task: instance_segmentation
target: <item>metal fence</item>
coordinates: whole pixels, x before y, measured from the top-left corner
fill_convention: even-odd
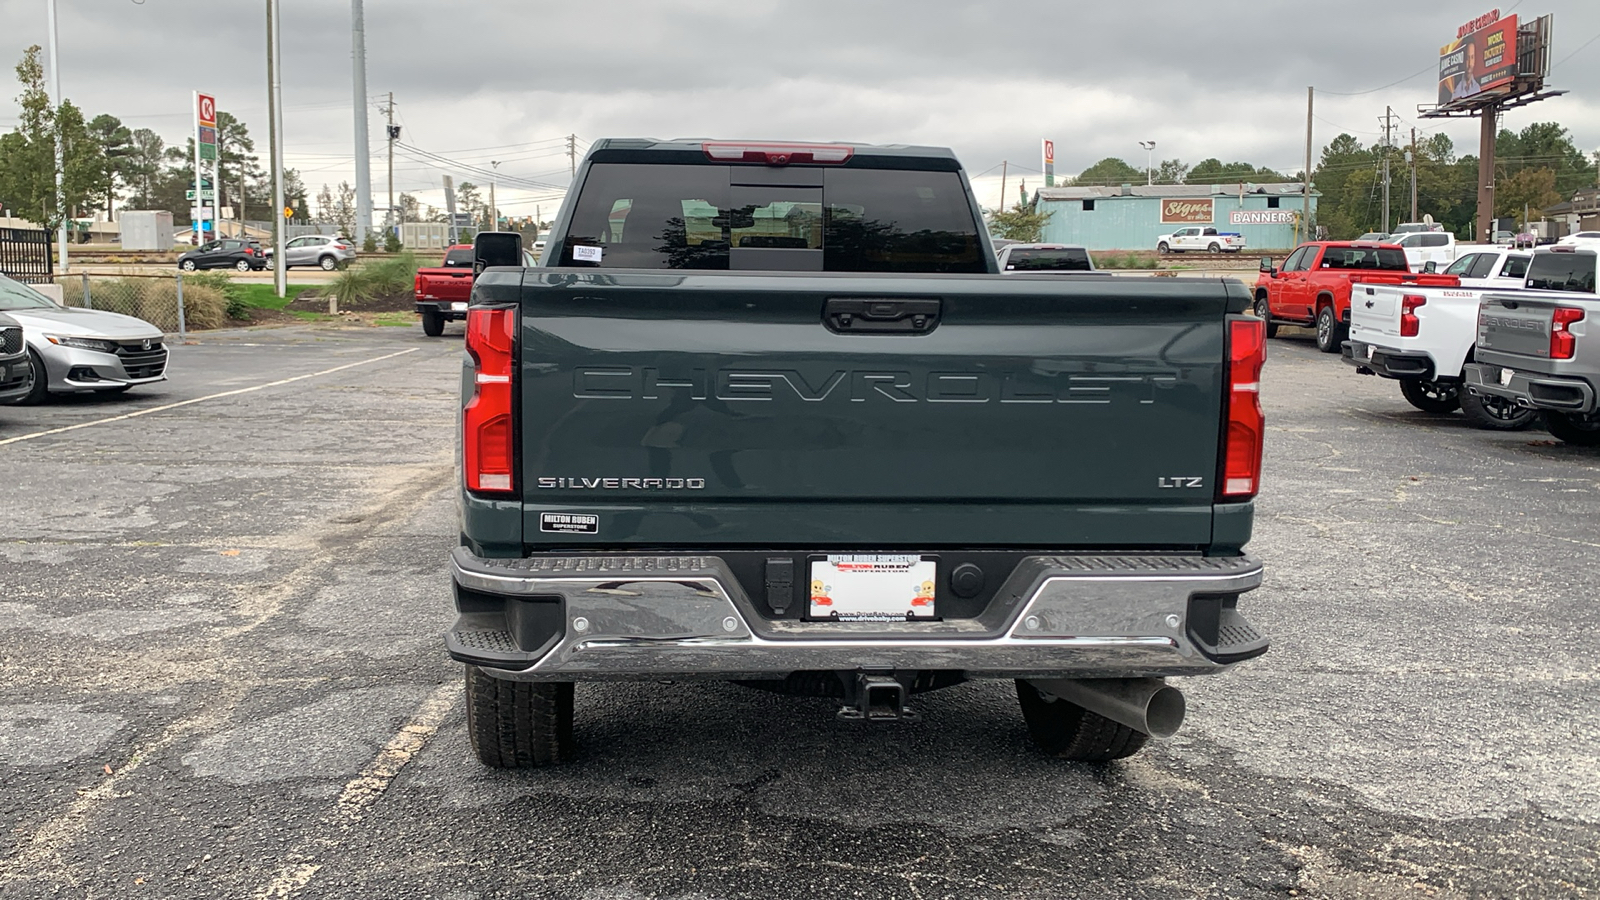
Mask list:
[[[156,326],[166,333],[184,337],[192,330],[224,327],[229,324],[229,305],[226,275],[219,273],[184,274],[180,273],[151,275],[122,273],[116,274],[72,273],[55,275],[52,280],[61,290],[61,300],[65,306],[110,311],[139,318]]]
[[[50,234],[44,230],[0,228],[0,273],[22,283],[33,284],[49,283],[52,276],[53,259]]]

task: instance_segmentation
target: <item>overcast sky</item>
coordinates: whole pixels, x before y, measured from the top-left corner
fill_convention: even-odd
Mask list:
[[[404,142],[473,166],[499,159],[507,177],[565,185],[568,164],[563,137],[577,133],[580,149],[601,136],[703,136],[930,144],[954,147],[989,205],[999,199],[999,164],[1011,161],[1011,197],[1019,174],[1037,187],[1041,137],[1055,140],[1058,175],[1070,174],[1110,154],[1143,166],[1139,140],[1156,140],[1155,158],[1244,160],[1291,173],[1303,165],[1306,85],[1318,87],[1315,145],[1345,131],[1374,142],[1385,105],[1393,105],[1406,139],[1412,126],[1451,134],[1460,153],[1476,152],[1476,120],[1420,120],[1415,108],[1434,99],[1438,51],[1461,24],[1493,8],[1483,2],[1145,0],[1141,2],[975,3],[886,0],[671,0],[556,3],[533,0],[366,0],[366,36],[374,193],[386,202],[381,97],[393,90]],[[205,90],[245,122],[266,152],[265,0],[58,0],[63,91],[90,116],[106,111],[181,145],[191,129],[190,91]],[[354,178],[350,4],[341,0],[282,0],[286,155],[312,189]],[[1555,15],[1554,86],[1573,93],[1507,114],[1507,128],[1554,119],[1569,127],[1580,149],[1600,150],[1600,54],[1600,0],[1506,0],[1502,14]],[[0,0],[0,59],[7,75],[28,44],[47,45],[46,0]],[[396,158],[395,187],[440,205],[439,175],[484,179],[401,154]],[[498,194],[504,213],[551,215],[560,190],[507,191]],[[0,131],[16,126],[15,81],[6,76],[0,97]]]

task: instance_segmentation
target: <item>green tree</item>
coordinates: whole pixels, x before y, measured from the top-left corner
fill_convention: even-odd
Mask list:
[[[1557,173],[1553,168],[1525,168],[1503,179],[1497,179],[1495,194],[1495,216],[1507,216],[1516,218],[1520,222],[1542,216],[1546,208],[1562,201],[1563,195],[1556,189]]]
[[[164,140],[152,130],[142,128],[130,132],[128,152],[123,161],[123,176],[125,184],[131,192],[127,201],[134,209],[155,209],[162,208],[155,198],[157,185],[163,174],[162,164],[165,152]]]
[[[104,209],[109,221],[113,217],[119,186],[126,187],[131,184],[130,178],[133,143],[132,133],[117,117],[107,114],[97,116],[88,124],[88,128],[100,145],[103,155],[104,166],[102,183],[96,189],[95,198],[100,207]]]
[[[1158,184],[1180,184],[1185,182],[1190,166],[1183,163],[1179,159],[1163,160],[1157,167],[1154,174],[1154,181]]]
[[[1277,183],[1290,180],[1288,176],[1271,169],[1240,161],[1224,163],[1215,158],[1208,158],[1194,165],[1187,174],[1186,181],[1192,184],[1245,183]]]
[[[84,121],[81,111],[68,100],[54,107],[45,88],[39,45],[29,46],[15,70],[23,89],[16,99],[21,113],[17,130],[0,137],[0,197],[22,217],[53,231],[70,215],[85,206],[103,179],[104,162],[100,147]],[[63,149],[63,178],[61,190],[66,202],[64,208],[57,203],[55,152],[58,139]]]
[[[1026,242],[1038,242],[1042,236],[1042,229],[1049,219],[1050,213],[1037,212],[1026,205],[1019,202],[1009,210],[992,210],[989,216],[989,231],[994,237]]]
[[[1145,170],[1136,168],[1119,158],[1107,157],[1088,167],[1071,180],[1072,185],[1109,185],[1136,184],[1146,180],[1147,175]]]

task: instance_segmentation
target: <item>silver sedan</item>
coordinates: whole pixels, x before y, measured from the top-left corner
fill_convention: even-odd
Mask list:
[[[52,392],[122,392],[134,386],[165,380],[168,355],[162,332],[152,324],[134,317],[106,311],[63,307],[36,290],[0,275],[0,310],[21,325],[33,376],[32,390],[21,403],[40,403]]]

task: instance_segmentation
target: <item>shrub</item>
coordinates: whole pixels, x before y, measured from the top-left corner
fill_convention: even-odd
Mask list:
[[[373,253],[377,252],[378,246],[374,232],[368,231],[363,240],[362,247],[362,252],[369,253]]]
[[[398,253],[404,248],[397,232],[392,229],[386,233],[383,246],[384,251],[388,253]]]
[[[178,330],[176,281],[170,277],[124,277],[109,279],[90,279],[90,301],[95,309],[106,310],[136,317],[148,322],[165,332],[173,333]],[[195,279],[184,277],[184,298],[185,324],[188,329],[202,330],[223,327],[228,323],[228,298],[215,279]]]
[[[347,307],[354,308],[362,302],[378,297],[408,292],[412,289],[415,276],[420,264],[415,254],[405,251],[394,257],[356,265],[341,272],[329,285],[326,292],[336,298],[341,308]]]
[[[219,292],[225,299],[225,314],[228,319],[240,320],[248,318],[248,305],[245,301],[245,292],[243,286],[233,282],[229,272],[214,270],[184,275],[186,309],[191,286]]]

